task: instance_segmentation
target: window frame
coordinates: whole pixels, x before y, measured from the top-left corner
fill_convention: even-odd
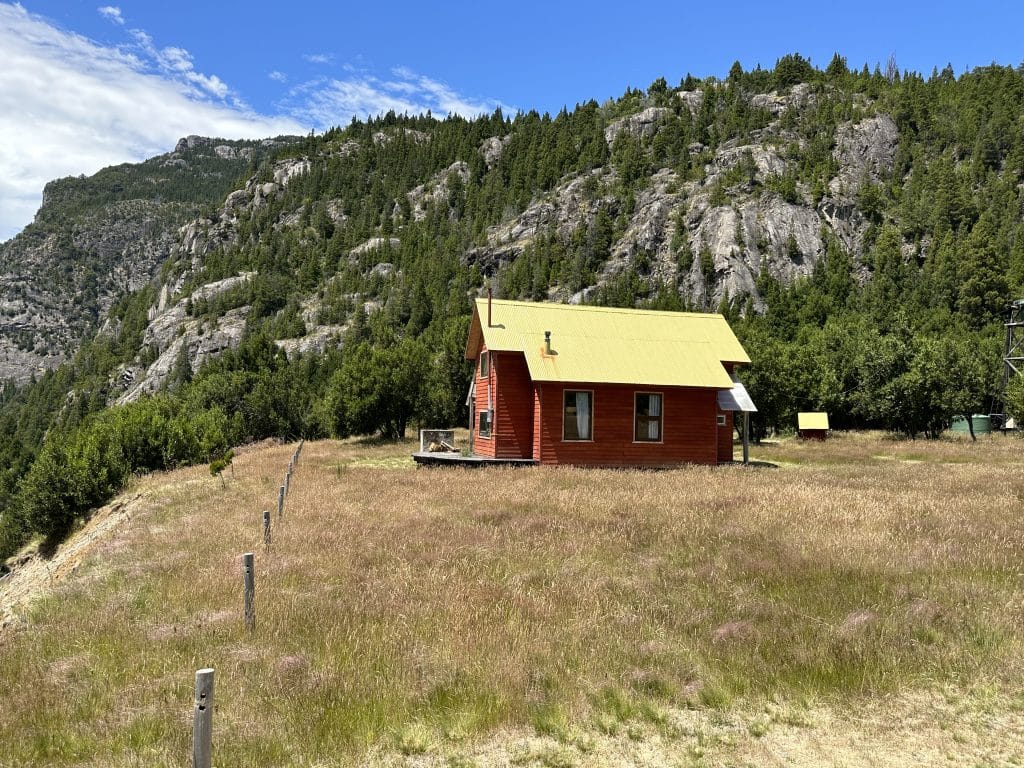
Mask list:
[[[633,418],[633,444],[664,444],[665,405],[665,399],[663,391],[634,391]],[[655,395],[660,398],[660,415],[658,416],[659,434],[658,439],[640,438],[638,436],[639,431],[638,412],[638,398],[642,395],[650,396]]]
[[[572,389],[566,388],[562,390],[562,419],[561,442],[572,443],[594,443],[594,411],[595,399],[594,390],[590,389]],[[566,398],[569,393],[586,393],[590,395],[590,407],[589,434],[589,438],[566,438]]]
[[[479,363],[479,369],[478,378],[488,378],[491,370],[491,365],[490,352],[484,349],[481,353]]]
[[[477,435],[483,439],[492,439],[493,425],[489,409],[477,410]],[[487,431],[484,433],[483,426],[486,421],[487,427]]]
[[[727,420],[727,414],[721,413],[716,415],[716,422],[717,426],[722,427],[726,427],[728,423]]]

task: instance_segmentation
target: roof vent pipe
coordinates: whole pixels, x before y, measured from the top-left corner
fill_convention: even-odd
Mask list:
[[[545,350],[547,355],[551,355],[552,351],[551,350],[551,331],[545,331]]]
[[[492,327],[492,289],[489,285],[487,291],[488,301],[487,308],[488,312],[487,319],[487,326],[488,328]]]

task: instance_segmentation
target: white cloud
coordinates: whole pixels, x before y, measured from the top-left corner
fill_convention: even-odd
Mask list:
[[[507,111],[515,111],[500,102],[492,99],[470,99],[460,95],[446,84],[418,74],[406,67],[392,69],[393,80],[382,80],[372,75],[346,68],[352,75],[346,79],[320,78],[293,87],[281,106],[289,115],[309,121],[319,129],[348,123],[353,116],[360,117],[373,116],[392,110],[397,113],[419,114],[429,110],[436,115],[456,114],[466,117],[492,113],[498,106]]]
[[[171,150],[179,137],[192,134],[233,138],[257,138],[285,133],[304,134],[312,127],[321,129],[393,110],[398,113],[475,116],[508,106],[494,100],[463,97],[448,85],[405,68],[394,69],[386,81],[361,68],[342,66],[342,78],[323,77],[292,87],[275,117],[256,113],[218,76],[199,72],[189,51],[175,46],[159,47],[144,30],[128,30],[128,44],[112,48],[56,27],[20,6],[0,1],[0,51],[4,51],[4,66],[0,71],[0,237],[0,242],[13,236],[31,220],[40,203],[42,190],[47,181],[69,175],[90,174],[108,165],[138,161]],[[109,19],[121,19],[118,9],[110,5],[98,10]],[[288,79],[284,73],[273,71],[268,77],[282,83]],[[317,53],[327,63],[332,57]]]
[[[195,71],[191,54],[185,49],[173,46],[157,48],[149,34],[142,30],[134,29],[129,31],[135,42],[134,49],[147,60],[152,61],[161,73],[175,77],[197,88],[196,93],[205,93],[223,99],[229,95],[229,87],[215,75],[208,76]]]
[[[498,104],[491,102],[469,101],[458,94],[447,85],[428,77],[416,74],[406,69],[396,70],[396,74],[400,72],[400,77],[415,84],[425,99],[431,100],[439,106],[437,110],[447,114],[457,114],[466,117],[492,112]]]
[[[159,54],[159,59],[164,66],[173,71],[184,72],[190,71],[193,67],[191,55],[186,50],[176,47],[165,47]]]
[[[187,51],[179,48],[156,48],[145,32],[132,32],[135,45],[125,49],[105,47],[83,37],[55,27],[17,5],[0,3],[0,46],[5,58],[0,84],[0,241],[12,236],[30,221],[40,202],[42,188],[48,180],[68,175],[90,174],[110,164],[138,161],[172,149],[178,138],[190,134],[236,138],[307,132],[310,121],[260,115],[247,108],[218,77],[197,72]]]
[[[304,54],[303,57],[306,61],[316,64],[327,64],[333,61],[333,56],[326,54]]]
[[[288,78],[286,74],[282,72],[276,70],[269,72],[268,77],[272,80],[282,83],[286,82]]]
[[[112,22],[123,26],[125,22],[120,8],[113,6],[104,6],[98,8],[97,11],[103,16]]]

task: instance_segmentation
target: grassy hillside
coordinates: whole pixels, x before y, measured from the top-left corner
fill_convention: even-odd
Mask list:
[[[98,519],[112,529],[78,561],[54,560],[41,599],[14,608],[20,620],[0,632],[0,689],[9,692],[0,715],[0,765],[187,765],[193,672],[206,665],[217,669],[216,765],[539,765],[886,764],[1018,764],[1024,757],[1024,661],[1021,506],[1024,490],[1020,444],[1013,440],[903,442],[846,435],[823,445],[785,442],[757,447],[754,456],[776,467],[688,468],[662,473],[560,469],[454,471],[413,469],[406,444],[307,443],[269,554],[261,546],[260,511],[273,508],[292,446],[256,449],[238,455],[223,484],[202,467],[145,477]],[[257,629],[248,635],[242,625],[240,553],[256,551]],[[14,601],[18,574],[0,585],[0,604]]]
[[[1024,295],[1024,70],[995,65],[962,74],[854,70],[838,55],[821,71],[796,54],[781,57],[772,70],[733,68],[726,79],[685,77],[675,86],[662,78],[601,104],[588,100],[552,115],[532,111],[464,119],[386,114],[275,147],[200,144],[146,164],[108,169],[91,179],[61,180],[47,189],[48,210],[76,213],[91,205],[198,205],[193,195],[224,202],[182,228],[158,228],[166,237],[134,277],[159,273],[159,280],[115,302],[104,328],[51,376],[0,397],[0,562],[33,535],[59,536],[64,526],[108,498],[131,473],[214,459],[225,446],[268,438],[316,438],[400,432],[405,423],[441,426],[466,423],[464,341],[471,301],[490,279],[498,296],[671,309],[717,309],[724,313],[753,360],[744,382],[759,408],[750,425],[756,438],[790,428],[799,411],[829,411],[834,426],[936,437],[960,414],[1005,412],[1024,420],[1024,397],[1004,397],[1001,360],[1007,300]],[[15,340],[11,359],[21,367],[35,338],[26,318],[48,323],[92,305],[91,328],[115,294],[98,292],[95,270],[79,270],[85,243],[103,235],[105,262],[148,240],[119,227],[83,227],[84,240],[55,237],[46,217],[22,238],[38,264],[68,272],[81,286],[63,296],[104,295],[64,311],[29,312],[16,290],[4,308]],[[131,463],[152,448],[122,426],[148,414],[149,404],[90,419],[109,403],[151,390],[168,394],[161,407],[177,419],[218,426],[212,451],[163,451],[159,463]],[[249,167],[250,177],[230,196],[226,161]],[[149,233],[149,225],[125,208],[120,220]],[[102,455],[90,450],[104,439],[117,448]]]

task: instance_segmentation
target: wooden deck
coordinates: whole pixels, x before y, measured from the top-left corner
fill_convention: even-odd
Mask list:
[[[533,459],[511,458],[494,458],[475,455],[465,456],[456,452],[415,452],[411,457],[419,464],[425,466],[455,466],[470,467],[493,466],[528,466],[537,465],[537,461]]]

